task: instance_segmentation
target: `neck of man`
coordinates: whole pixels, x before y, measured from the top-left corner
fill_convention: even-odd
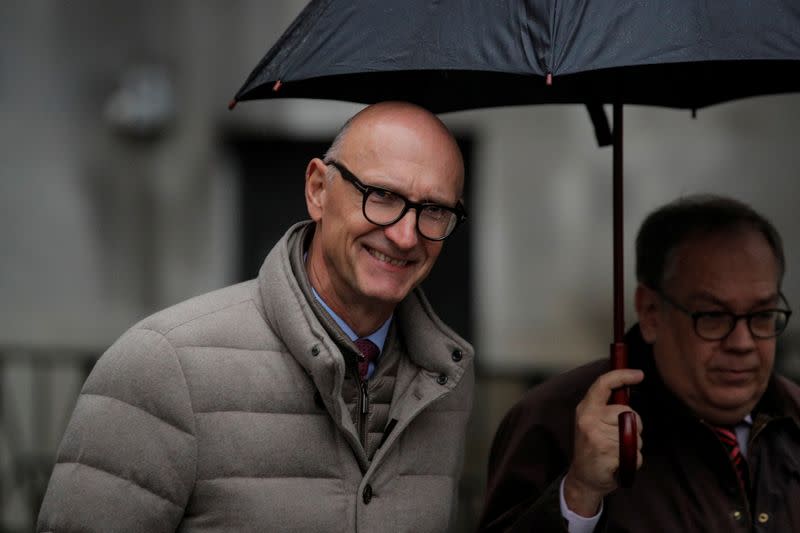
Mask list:
[[[373,299],[350,297],[336,290],[325,270],[319,266],[319,262],[325,260],[321,257],[315,257],[315,251],[312,245],[308,251],[305,266],[309,281],[313,288],[326,304],[360,337],[365,337],[375,332],[388,320],[394,311],[395,305]]]

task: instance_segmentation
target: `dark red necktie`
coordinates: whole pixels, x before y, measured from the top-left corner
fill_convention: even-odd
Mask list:
[[[367,379],[367,376],[370,362],[375,362],[379,354],[379,350],[378,346],[368,339],[364,338],[355,340],[355,344],[361,354],[357,363],[359,374],[362,380]]]
[[[737,437],[733,427],[721,426],[711,426],[719,439],[723,444],[736,471],[739,478],[740,484],[744,487],[748,487],[748,469],[746,461],[739,446]]]

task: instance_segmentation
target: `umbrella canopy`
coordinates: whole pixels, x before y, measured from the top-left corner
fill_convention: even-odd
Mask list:
[[[312,0],[261,61],[235,96],[234,101],[280,97],[323,98],[367,103],[395,99],[415,102],[437,113],[485,107],[539,103],[615,103],[653,105],[692,109],[753,95],[800,90],[800,76],[787,75],[800,67],[800,5],[791,0],[704,2],[689,1],[549,0]]]
[[[731,0],[724,2],[633,0],[312,0],[249,76],[228,107],[233,108],[238,101],[282,97],[334,99],[365,103],[392,100],[411,101],[437,113],[497,106],[554,103],[582,103],[588,107],[600,145],[613,144],[614,337],[610,357],[613,369],[627,367],[627,352],[624,344],[622,230],[622,104],[654,105],[695,110],[713,104],[756,95],[800,91],[800,5],[794,0]],[[630,486],[636,469],[637,439],[633,413],[620,414],[620,485]],[[614,105],[613,139],[602,104]],[[628,391],[624,389],[613,392],[612,403],[628,404]]]

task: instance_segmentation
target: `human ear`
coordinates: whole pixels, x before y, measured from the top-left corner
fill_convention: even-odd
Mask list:
[[[327,167],[323,161],[318,158],[314,158],[308,163],[305,176],[305,196],[308,212],[311,219],[318,223],[321,219],[324,211],[326,193],[328,184],[327,177]]]
[[[635,307],[638,315],[640,330],[645,341],[651,344],[656,341],[660,320],[660,296],[656,291],[645,285],[640,283],[637,287],[635,293]]]

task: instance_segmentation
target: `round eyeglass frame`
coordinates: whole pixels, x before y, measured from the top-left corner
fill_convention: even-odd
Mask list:
[[[674,300],[661,291],[656,291],[662,299],[671,306],[692,318],[694,331],[701,339],[709,341],[718,341],[723,340],[729,336],[734,330],[740,320],[744,319],[747,325],[749,331],[753,338],[763,340],[775,338],[781,334],[786,330],[792,311],[789,307],[788,302],[782,292],[778,293],[780,299],[786,307],[785,309],[775,308],[765,309],[748,313],[738,314],[730,312],[707,312],[691,311]],[[698,328],[698,321],[710,315],[724,315],[730,318],[730,327],[723,335],[715,336],[703,335]],[[752,325],[752,320],[759,315],[767,312],[776,313],[784,318],[781,324],[780,317],[775,323],[783,325],[771,335],[762,335],[755,332]]]
[[[350,182],[362,195],[362,213],[366,220],[378,226],[387,227],[396,223],[404,217],[409,210],[413,208],[416,214],[416,228],[419,234],[427,240],[436,241],[442,241],[452,235],[456,228],[467,219],[467,214],[463,205],[460,201],[453,207],[431,202],[412,202],[402,195],[385,188],[366,185],[343,164],[335,160],[330,159],[323,162],[327,165],[334,167],[346,181]],[[377,222],[367,215],[367,203],[370,195],[381,192],[390,193],[404,202],[404,206],[396,218],[387,222]],[[454,221],[443,236],[433,237],[426,234],[420,224],[420,216],[427,207],[434,207],[448,212],[455,216]]]

